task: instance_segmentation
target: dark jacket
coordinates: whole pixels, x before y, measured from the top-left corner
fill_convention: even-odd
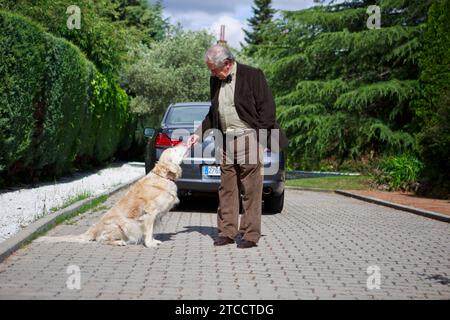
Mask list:
[[[275,102],[264,75],[261,70],[243,64],[237,63],[237,68],[234,103],[239,117],[254,129],[279,129],[279,142],[280,150],[288,146],[288,139],[281,130],[276,120],[275,107]],[[219,102],[218,102],[221,83],[219,78],[212,76],[210,80],[211,108],[202,123],[201,132],[199,127],[196,133],[201,136],[207,130],[213,128],[221,130],[218,109]],[[268,137],[268,145],[270,148],[270,137]]]

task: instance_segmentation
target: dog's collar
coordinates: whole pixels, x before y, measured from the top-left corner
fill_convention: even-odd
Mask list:
[[[154,172],[151,172],[154,174],[164,179],[171,180],[169,181],[175,182],[175,179],[170,178],[168,177],[164,177]]]

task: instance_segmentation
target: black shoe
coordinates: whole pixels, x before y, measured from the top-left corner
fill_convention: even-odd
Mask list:
[[[214,246],[221,246],[234,243],[235,241],[232,239],[227,237],[219,236],[214,242]]]
[[[237,246],[239,248],[246,248],[257,247],[257,246],[256,242],[246,240],[242,240]]]

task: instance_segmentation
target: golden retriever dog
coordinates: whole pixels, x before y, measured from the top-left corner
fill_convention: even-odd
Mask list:
[[[138,244],[144,242],[146,247],[154,247],[162,242],[153,238],[153,226],[157,217],[169,211],[179,202],[175,180],[181,176],[182,172],[180,165],[189,150],[187,145],[179,145],[172,148],[166,149],[161,155],[154,168],[144,177],[131,186],[127,193],[109,210],[104,214],[100,220],[89,228],[84,234],[73,236],[49,237],[41,237],[36,240],[42,242],[76,242],[83,243],[91,241],[96,241],[100,243],[119,246],[124,246],[128,244]]]

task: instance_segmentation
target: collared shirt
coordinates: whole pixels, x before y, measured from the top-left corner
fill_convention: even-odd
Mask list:
[[[222,81],[220,90],[219,95],[219,107],[218,107],[221,126],[224,132],[229,131],[246,129],[251,128],[249,124],[244,121],[240,119],[235,107],[234,98],[235,88],[236,82],[237,64],[238,63],[234,62],[231,72],[231,82]]]

